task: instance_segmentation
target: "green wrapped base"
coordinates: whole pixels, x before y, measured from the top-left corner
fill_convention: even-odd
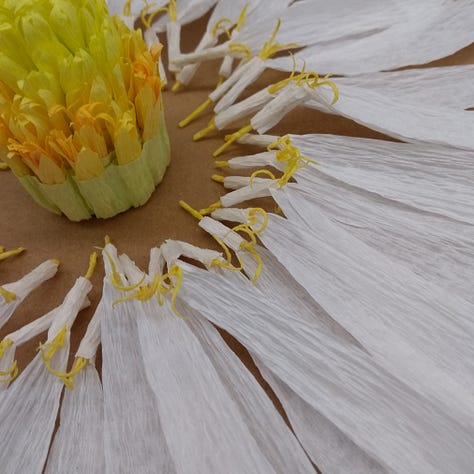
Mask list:
[[[163,114],[162,113],[160,131],[156,137],[144,143],[141,155],[133,161],[124,165],[118,165],[112,162],[107,166],[101,176],[88,180],[77,180],[72,174],[64,183],[52,185],[43,184],[34,176],[27,176],[19,177],[20,181],[36,202],[46,209],[58,214],[63,214],[72,221],[81,221],[95,216],[99,218],[110,218],[133,207],[138,207],[146,203],[151,196],[156,187],[162,180],[170,160],[170,146]]]

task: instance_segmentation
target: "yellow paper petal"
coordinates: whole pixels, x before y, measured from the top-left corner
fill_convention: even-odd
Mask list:
[[[78,153],[77,160],[74,166],[75,175],[78,180],[84,180],[96,178],[102,174],[104,170],[104,165],[98,154],[88,149],[84,148]]]
[[[122,165],[130,162],[136,159],[141,154],[141,143],[138,134],[135,119],[131,112],[126,112],[120,120],[118,128],[116,133],[114,142],[117,159],[118,164]]]
[[[63,183],[66,179],[66,175],[63,169],[59,166],[50,158],[45,156],[41,156],[39,160],[39,166],[37,172],[38,176],[43,183],[48,184],[58,184]]]

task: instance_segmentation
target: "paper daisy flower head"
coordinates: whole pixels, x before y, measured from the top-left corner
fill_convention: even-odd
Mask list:
[[[161,49],[160,43],[147,48],[140,32],[131,30],[117,17],[110,17],[104,0],[5,0],[0,3],[0,159],[6,162],[35,200],[43,207],[77,221],[95,216],[107,218],[146,202],[163,176],[169,161],[169,143],[165,126],[161,97],[161,82],[157,64]]]

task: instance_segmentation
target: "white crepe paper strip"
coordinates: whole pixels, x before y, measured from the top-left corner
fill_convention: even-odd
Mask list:
[[[279,137],[274,135],[264,134],[260,135],[250,134],[245,134],[237,139],[235,143],[246,144],[255,146],[266,147],[275,142]]]
[[[442,215],[462,222],[474,224],[474,212],[472,206],[474,198],[474,152],[432,145],[395,143],[379,140],[354,138],[328,135],[291,136],[292,143],[299,148],[302,154],[318,161],[318,166],[310,165],[296,173],[300,178],[309,180],[319,170],[332,177],[352,185],[420,210]]]
[[[471,112],[452,108],[439,109],[434,105],[426,104],[422,107],[418,104],[411,101],[405,97],[388,97],[383,94],[361,87],[343,85],[339,86],[339,99],[335,104],[330,105],[333,99],[332,91],[322,87],[315,89],[311,100],[307,102],[305,106],[326,112],[341,115],[374,130],[404,141],[416,141],[432,143],[470,150],[474,150],[474,116]]]
[[[420,397],[376,365],[366,353],[336,341],[334,337],[314,330],[314,326],[302,321],[288,308],[283,308],[266,299],[264,294],[249,284],[240,284],[233,278],[224,278],[182,263],[185,273],[181,295],[190,305],[235,336],[260,358],[264,364],[308,403],[325,416],[363,449],[383,464],[405,473],[436,472],[457,469],[462,473],[472,462],[472,454],[468,440],[472,436],[469,431],[442,413],[428,401]]]
[[[397,2],[396,13],[392,26],[374,31],[372,35],[348,38],[344,41],[320,42],[297,53],[296,58],[306,61],[307,69],[325,73],[352,75],[398,68],[409,65],[422,64],[450,55],[474,42],[474,33],[471,26],[474,20],[474,3],[470,0],[432,0],[428,1],[410,2],[403,1]],[[285,57],[270,60],[270,67],[285,70],[292,70],[292,61]],[[337,24],[338,18],[336,10],[331,25]],[[377,2],[380,9],[388,7]],[[370,24],[371,18],[369,13],[367,20]]]
[[[353,330],[353,326],[358,324],[365,325],[361,319],[344,327],[368,349],[379,363],[406,383],[436,403],[444,404],[442,410],[464,423],[467,417],[467,427],[474,430],[473,411],[469,402],[472,398],[472,392],[467,392],[456,382],[449,387],[444,386],[449,383],[451,372],[447,374],[440,373],[439,368],[429,361],[423,353],[419,353],[402,340],[397,342],[398,337],[390,334],[391,330],[389,326],[380,331],[380,324],[369,324],[367,336],[360,331]],[[265,267],[256,286],[262,287],[270,300],[282,306],[290,306],[297,315],[308,321],[323,325],[333,333],[342,336],[348,344],[354,341],[349,334],[336,325],[333,320],[339,321],[336,313],[330,312],[335,306],[322,301],[322,306],[328,310],[329,314],[313,302],[312,308],[308,303],[311,299],[307,293],[296,283],[282,266],[278,264],[269,252],[261,248],[257,251],[263,258]],[[261,223],[251,224],[247,210],[239,209],[219,209],[213,212],[213,216],[230,221],[236,221],[261,228]],[[219,236],[237,252],[240,246],[226,236],[225,231],[221,230]],[[218,228],[209,219],[203,227],[210,231],[219,232]],[[253,262],[241,254],[244,265],[252,271]],[[453,400],[461,395],[459,402],[463,408],[453,410]],[[382,340],[376,343],[369,341],[375,330]],[[313,250],[301,248],[304,256],[308,252],[319,253]],[[303,209],[304,203],[299,201],[299,206],[293,206],[298,210]],[[290,214],[290,224],[294,223],[293,219],[294,209]],[[289,205],[284,206],[279,202],[285,212],[289,211]],[[265,241],[267,231],[272,233],[271,229],[264,232],[262,237]],[[395,344],[391,356],[390,344]],[[284,189],[285,194],[290,194],[288,187]],[[302,416],[296,416],[301,424]],[[471,327],[470,332],[472,335],[472,323],[466,325]],[[380,337],[384,332],[387,337]],[[377,311],[381,311],[379,303]],[[321,222],[316,217],[315,222]],[[408,357],[404,363],[403,357]],[[309,268],[308,275],[312,274]],[[346,298],[350,295],[348,290]],[[289,391],[283,390],[287,395]],[[299,229],[295,225],[295,231]]]
[[[181,67],[186,65],[214,59],[221,58],[229,54],[229,44],[239,42],[243,34],[248,31],[253,31],[260,22],[265,22],[265,30],[263,33],[260,26],[258,27],[261,34],[254,38],[253,44],[247,44],[251,51],[258,52],[269,37],[275,26],[275,20],[286,10],[288,6],[294,0],[260,0],[247,16],[246,21],[237,35],[233,36],[231,40],[211,48],[204,49],[181,55],[175,58],[175,65]]]
[[[55,318],[60,312],[61,305],[43,316],[36,319],[4,337],[2,341],[4,343],[6,342],[8,346],[0,360],[0,371],[4,372],[8,372],[14,362],[16,348],[45,331],[48,330]],[[90,301],[86,297],[80,310],[84,309],[90,305]],[[5,381],[0,384],[0,391],[6,390],[9,384]]]
[[[472,85],[474,78],[474,65],[460,65],[440,67],[414,69],[389,72],[381,72],[350,77],[342,77],[337,79],[337,84],[364,87],[389,97],[403,97],[413,102],[430,105],[435,104],[438,108],[450,107],[464,109],[474,106],[474,92]]]
[[[352,39],[389,29],[394,23],[405,24],[404,17],[413,17],[419,14],[420,7],[409,2],[401,1],[388,6],[379,2],[361,2],[356,6],[343,1],[330,3],[317,0],[304,0],[295,3],[283,11],[279,16],[282,22],[275,40],[282,44],[297,44],[301,46],[318,42],[318,48],[323,49],[328,42]],[[216,113],[226,110],[250,84],[254,82],[266,68],[270,59],[257,56],[261,48],[270,35],[272,30],[269,26],[269,18],[264,19],[244,29],[235,38],[235,42],[246,44],[250,47],[254,56],[245,67],[245,73],[241,72],[239,77],[233,74],[208,97],[214,102],[218,102],[215,108]],[[216,55],[223,54],[225,44],[215,49]],[[293,65],[286,67],[290,71],[294,66],[293,59],[285,59]],[[435,7],[443,7],[442,2],[437,1]],[[177,64],[183,62],[183,56],[177,59]],[[304,54],[299,64],[304,64]],[[312,70],[322,70],[311,66]],[[199,58],[203,60],[204,51]],[[190,54],[188,58],[197,56]]]
[[[59,262],[54,260],[49,260],[44,262],[30,272],[19,280],[15,282],[9,283],[1,286],[6,291],[12,293],[12,300],[7,302],[4,297],[0,294],[0,328],[8,321],[15,310],[19,305],[30,293],[44,282],[52,277],[56,274],[58,268]]]
[[[168,61],[168,70],[173,73],[177,73],[180,68],[173,65],[173,59],[180,54],[180,46],[181,24],[177,21],[171,21],[166,24],[167,43],[169,63]]]
[[[321,472],[337,474],[378,474],[391,473],[396,471],[384,467],[372,458],[346,436],[338,428],[306,402],[275,376],[254,356],[254,360],[263,376],[272,388],[282,404],[291,423],[292,427],[301,443]]]
[[[216,4],[217,0],[176,0],[176,22],[181,26],[190,23],[204,15]],[[165,15],[159,18],[152,26],[153,30],[158,34],[167,30],[167,26],[169,22],[169,17]],[[154,6],[153,8],[150,10],[154,10]]]
[[[260,446],[267,446],[268,442],[279,444],[266,456],[276,467],[277,472],[297,472],[289,461],[299,454],[299,449],[295,448],[294,442],[282,433],[277,437],[271,437],[273,432],[269,427],[281,429],[282,420],[274,415],[273,406],[269,407],[269,401],[241,363],[228,348],[212,325],[194,311],[195,317],[185,319],[195,335],[199,337],[208,354],[213,353],[212,360],[217,369],[221,369],[220,374],[238,393],[237,401],[244,397],[248,402],[239,406],[247,414],[249,427],[253,427],[252,431]],[[316,412],[295,394],[287,395],[290,391],[283,383],[278,382],[278,394],[295,430],[295,421],[298,422],[296,433],[300,441],[304,438],[303,446],[316,464],[326,472],[347,472],[349,461],[353,473],[367,474],[373,472],[381,473],[386,471],[363,452],[332,424]],[[303,319],[307,314],[312,322],[315,312],[324,313],[308,296],[304,298],[304,291],[273,257],[270,253],[265,251],[265,270],[258,282],[259,288],[265,287],[268,296],[273,297],[284,305],[296,304],[295,310]],[[183,256],[199,261],[212,271],[217,267],[210,267],[216,252],[199,249],[183,242],[169,241],[161,247],[167,255],[167,261],[176,264],[178,257]],[[345,335],[348,345],[357,343],[352,337],[326,316],[324,322],[330,331]],[[230,242],[241,258],[245,259],[245,254],[240,251],[238,238],[226,229],[222,228]],[[247,216],[247,211],[236,209],[218,209],[215,213],[222,211],[237,212],[244,223]],[[256,361],[266,379],[270,380],[270,374],[263,365]],[[271,386],[275,389],[278,381],[274,376],[271,380]],[[152,252],[153,260],[157,262],[158,256],[155,248]],[[256,391],[260,396],[256,402],[253,398]],[[247,391],[241,386],[245,382]],[[255,421],[261,422],[260,428]],[[269,268],[270,259],[273,266]],[[266,410],[262,410],[262,403]]]
[[[3,448],[0,453],[0,461],[3,472],[16,473],[42,473],[50,445],[50,440],[54,429],[63,383],[61,379],[49,372],[42,357],[39,353],[2,396],[2,402],[0,406],[0,414],[2,421],[0,428],[0,433]],[[91,284],[88,279],[80,277],[66,296],[48,332],[47,344],[52,343],[61,331],[66,330],[64,337],[64,345],[56,351],[50,362],[52,367],[61,372],[65,372],[69,351],[69,341],[70,329],[91,288]]]
[[[234,400],[239,404],[239,408],[249,429],[276,473],[314,472],[303,450],[289,430],[266,394],[234,353],[230,350],[216,330],[207,320],[201,316],[190,318],[187,322],[201,342],[212,361],[221,378],[225,383]]]
[[[313,472],[311,465],[268,399],[263,406],[255,407],[261,411],[266,407],[266,420],[269,424],[260,425],[252,421],[248,411],[241,413],[244,402],[241,396],[235,397],[235,385],[230,392],[226,381],[215,367],[216,362],[195,335],[190,322],[201,318],[199,314],[182,304],[177,306],[182,318],[176,317],[168,300],[161,308],[155,298],[144,302],[134,301],[144,361],[149,381],[156,395],[163,427],[178,472],[188,473],[215,472],[222,470],[226,472]],[[183,248],[180,243],[169,241],[162,247],[169,268],[173,268],[173,259],[183,250],[193,257],[209,262],[209,258],[216,258],[216,252],[201,250],[195,251],[189,246]],[[120,256],[121,262],[129,282],[139,282],[142,274],[126,256]],[[208,322],[202,322],[201,329],[202,335],[214,334],[214,339],[221,338]],[[282,460],[280,451],[284,444],[288,445],[283,451],[287,457]],[[247,400],[255,401],[251,392],[246,394]],[[220,346],[230,352],[223,341]],[[253,392],[258,384],[253,380]],[[266,436],[257,435],[266,430]],[[270,430],[270,426],[278,428],[274,431]],[[266,397],[261,392],[260,399]]]
[[[164,15],[156,21],[152,23],[148,29],[146,35],[149,40],[155,38],[152,42],[156,42],[156,38],[158,34],[166,31],[167,41],[166,41],[168,52],[168,70],[174,73],[178,73],[181,68],[174,63],[174,59],[181,55],[180,44],[181,26],[191,22],[205,14],[216,2],[216,0],[175,0],[176,15]],[[154,6],[150,8],[148,13],[151,13],[160,7]],[[175,8],[170,6],[167,8]]]
[[[303,203],[303,207],[299,207],[296,219],[302,221],[310,228],[314,228],[317,217],[312,215],[312,209],[316,208],[359,239],[393,259],[399,260],[422,277],[474,303],[471,278],[474,268],[474,227],[393,202],[373,193],[349,186],[320,173],[307,183],[288,184],[292,196],[298,197],[298,203]],[[285,216],[291,220],[292,207]]]
[[[363,36],[391,27],[406,7],[410,10],[409,2],[395,2],[390,5],[381,6],[376,0],[353,2],[349,4],[342,0],[334,1],[330,3],[319,0],[301,0],[296,2],[281,0],[260,0],[254,10],[249,13],[247,22],[236,37],[212,51],[205,51],[183,55],[177,59],[177,63],[195,62],[216,57],[214,53],[221,54],[230,43],[235,42],[246,44],[254,55],[258,54],[261,48],[272,32],[275,25],[273,19],[278,17],[281,21],[281,25],[275,40],[282,44],[292,43],[301,46]]]
[[[266,99],[270,99],[250,120],[251,127],[261,134],[265,133],[278,123],[287,113],[299,105],[348,118],[367,127],[395,138],[410,142],[425,142],[474,151],[474,116],[471,112],[452,107],[440,109],[432,105],[412,102],[407,95],[388,97],[379,92],[374,92],[365,87],[340,84],[336,81],[339,91],[339,99],[334,103],[334,92],[327,84],[313,89],[304,84],[299,86],[292,82],[273,97],[269,94],[264,95]],[[245,111],[246,103],[232,110],[232,117],[226,116],[223,126],[227,126]],[[250,111],[254,111],[256,102],[261,103],[261,95],[246,100],[247,105],[251,103]]]
[[[437,322],[440,329],[424,330],[421,326],[424,319],[429,321],[431,317],[436,318],[436,311],[426,310],[415,323],[411,324],[404,319],[402,323],[397,322],[397,316],[391,319],[392,323],[398,323],[395,330],[376,318],[376,314],[387,315],[392,311],[399,315],[387,299],[386,307],[376,306],[378,313],[373,314],[361,313],[361,318],[372,318],[374,321],[351,320],[352,317],[356,318],[357,312],[353,307],[353,303],[345,309],[345,316],[340,316],[344,312],[342,303],[327,302],[324,297],[317,299],[339,324],[340,323],[370,351],[378,362],[428,398],[433,397],[446,405],[449,411],[457,412],[457,408],[452,409],[453,400],[459,396],[460,410],[458,417],[470,419],[467,423],[474,426],[474,411],[466,403],[473,395],[472,374],[468,374],[468,380],[464,383],[461,367],[455,372],[451,372],[451,364],[443,365],[443,356],[433,356],[434,351],[422,343],[423,337],[430,333],[433,339],[445,337],[447,345],[450,337],[456,340],[463,331],[467,346],[474,339],[473,323],[468,320],[465,324],[457,320],[455,311],[446,321]],[[301,220],[294,217],[296,213],[295,209],[305,209],[304,197],[297,204],[291,203],[292,189],[285,188],[284,192],[279,190],[279,204],[285,213],[289,212],[290,224],[295,226],[295,230],[301,229]],[[228,220],[237,217],[236,211],[223,209],[212,214]],[[360,294],[361,304],[368,304],[361,289],[358,293],[349,286],[342,291],[346,291],[346,298],[352,294]],[[392,278],[397,276],[395,263],[388,261],[386,272]],[[398,333],[403,326],[412,333],[410,338],[401,337]],[[319,223],[319,210],[310,202],[307,207],[314,206],[311,217],[315,216],[315,221]],[[384,301],[375,288],[369,287],[374,300]],[[413,306],[417,303],[409,302],[415,300],[418,292],[414,291],[415,296],[411,295],[407,298],[407,306]],[[305,282],[313,281],[315,285],[322,280],[316,274],[313,278],[307,277]],[[272,239],[275,232],[271,227],[269,236],[265,233],[261,239]],[[332,288],[327,293],[336,298],[337,289]],[[368,259],[382,259],[378,256],[369,254]],[[316,259],[319,251],[311,250]],[[409,312],[406,309],[403,317],[407,318]],[[402,304],[402,293],[397,293]],[[423,307],[418,302],[419,312]],[[443,369],[449,373],[443,375]],[[284,195],[288,202],[282,200]],[[372,340],[377,333],[379,337]],[[315,273],[320,269],[313,268]],[[420,339],[415,343],[417,335]],[[464,370],[469,371],[469,365]],[[314,290],[311,294],[315,296]]]
[[[128,284],[118,259],[116,248],[108,243],[103,252],[106,274],[103,291],[102,305],[103,313],[101,319],[102,351],[102,378],[104,398],[104,432],[105,472],[110,474],[147,473],[164,472],[172,474],[177,472],[166,443],[158,413],[156,398],[147,380],[141,352],[135,313],[129,301],[112,305],[118,299],[128,294],[118,290],[112,285],[110,278],[114,271],[111,265],[112,261],[123,286]]]
[[[474,224],[474,215],[471,204],[474,199],[474,156],[473,152],[432,145],[395,143],[386,141],[329,135],[290,135],[292,142],[301,151],[302,155],[316,161],[316,165],[310,163],[305,167],[296,171],[295,179],[308,187],[317,186],[322,173],[348,185],[353,186],[406,206],[423,213],[429,213],[468,224]],[[232,158],[225,162],[215,162],[227,166],[232,169],[241,169],[270,166],[283,171],[287,163],[277,161],[275,151],[269,151],[251,155]],[[249,186],[250,178],[226,176],[224,180],[224,187],[231,189],[237,189],[243,186]],[[264,183],[263,178],[255,178],[252,183]],[[469,235],[470,226],[465,226],[466,235]]]
[[[466,354],[471,353],[474,334],[472,316],[472,304],[431,284],[402,265],[369,247],[313,209],[314,215],[318,215],[318,232],[305,229],[294,219],[290,222],[270,215],[268,230],[261,236],[263,242],[288,269],[295,279],[344,327],[373,354],[374,358],[421,393],[444,405],[444,410],[463,423],[474,427],[471,401],[474,385],[473,360],[465,360]],[[301,258],[287,251],[292,260],[283,256],[284,248],[288,249],[288,238],[303,249]],[[289,207],[285,199],[290,190],[282,189],[272,193],[283,210]],[[324,242],[320,239],[319,235],[324,235]],[[324,284],[331,280],[331,285]]]
[[[244,8],[246,8],[246,15],[249,16],[254,8],[261,0],[246,1],[244,0],[219,0],[216,4],[211,14],[207,24],[206,30],[195,50],[196,51],[203,51],[216,45],[219,38],[220,30],[214,33],[214,29],[218,22],[223,19],[229,19],[234,26],[236,24]],[[199,67],[200,62],[185,65],[176,76],[177,81],[184,85],[188,85]],[[219,72],[220,77],[228,77],[232,71],[232,65],[233,59],[231,55],[227,55],[224,59]],[[231,37],[235,38],[237,31],[235,28],[231,33]],[[228,29],[231,26],[227,24]]]
[[[339,78],[335,81],[339,87],[352,86],[369,90],[390,98],[396,101],[400,98],[404,103],[408,102],[422,108],[435,106],[441,109],[445,107],[461,109],[466,109],[474,105],[474,94],[471,85],[474,80],[474,66],[470,65],[430,68],[368,74],[346,78]],[[270,88],[265,88],[260,91],[239,102],[219,111],[214,118],[216,128],[221,130],[242,119],[256,113],[276,96],[279,92],[272,92]]]
[[[299,440],[316,465],[325,472],[349,472],[348,462],[351,466],[350,473],[388,472],[343,434],[337,427],[304,401],[276,377],[272,375],[253,353],[253,358],[263,375],[275,391],[287,414]],[[316,325],[322,325],[323,331],[331,333],[340,338],[349,346],[359,344],[355,339],[328,316],[294,280],[269,252],[259,247],[259,252],[264,260],[264,269],[256,285],[271,300],[285,307],[291,307],[293,312],[300,318]],[[255,270],[255,265],[240,248],[241,238],[222,226],[206,218],[202,226],[206,231],[220,231],[220,235],[236,252],[247,270],[250,268],[250,273]],[[246,223],[248,215],[246,209],[217,209],[212,215],[223,215],[224,219]],[[261,226],[262,221],[255,225]],[[313,330],[320,331],[316,326]]]
[[[100,328],[101,302],[95,313],[80,344],[76,357],[83,357],[89,360],[86,366],[74,376],[74,389],[66,390],[63,398],[60,415],[60,425],[54,439],[48,458],[45,474],[59,474],[70,472],[97,474],[103,474],[105,470],[104,450],[103,401],[103,393],[99,375],[94,364],[95,356],[100,340]]]
[[[148,3],[147,0],[133,0],[129,3],[130,9],[129,15],[125,15],[124,8],[126,1],[124,0],[107,0],[107,4],[108,10],[110,15],[118,15],[121,19],[129,28],[133,29],[135,22],[140,16],[140,14],[144,8],[146,8]],[[154,7],[157,8],[165,6],[167,3],[167,1],[159,0],[154,3]]]

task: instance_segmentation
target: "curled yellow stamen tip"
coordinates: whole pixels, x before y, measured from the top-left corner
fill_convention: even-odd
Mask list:
[[[59,350],[63,347],[67,339],[67,326],[65,325],[57,334],[51,342],[44,344],[40,344],[38,349],[41,353],[41,356],[47,367],[50,372],[52,370],[49,363],[56,353]]]
[[[3,298],[6,303],[10,303],[10,302],[15,300],[16,298],[16,294],[12,292],[7,290],[4,288],[0,286],[0,296],[3,297]]]
[[[60,260],[58,259],[51,259],[50,261],[57,266],[61,265],[60,264]]]
[[[224,160],[225,161],[220,161],[216,160],[214,163],[216,167],[224,168],[225,167],[229,167],[229,162]]]
[[[2,250],[0,253],[0,261],[19,254],[23,252],[25,249],[24,247],[20,247],[14,250],[6,251],[5,251],[3,247]]]
[[[6,338],[1,341],[0,342],[0,359],[3,357],[7,349],[14,345],[14,343],[11,339],[7,338]]]
[[[111,242],[111,240],[109,236],[107,235],[105,235],[104,240],[105,245],[110,244]]]
[[[254,258],[257,263],[257,267],[254,276],[252,280],[253,284],[257,283],[262,271],[263,266],[263,262],[261,257],[255,249],[253,244],[246,242],[242,242],[241,247],[249,252]]]
[[[228,49],[230,53],[241,53],[243,54],[245,59],[248,61],[251,59],[252,55],[251,48],[250,50],[249,46],[244,43],[233,43],[229,44]]]
[[[198,117],[204,110],[210,106],[213,102],[209,97],[206,101],[205,101],[200,105],[184,119],[177,124],[182,128],[186,126]]]
[[[160,281],[158,288],[158,292],[159,300],[160,304],[163,304],[163,295],[165,295],[172,291],[171,300],[171,308],[174,314],[179,317],[183,317],[177,310],[175,306],[176,299],[182,284],[183,276],[183,272],[182,268],[177,265],[174,265],[167,274],[163,275]],[[165,282],[167,279],[169,282],[169,286],[165,286]]]
[[[254,229],[255,234],[259,234],[263,232],[266,228],[268,225],[269,220],[267,212],[262,208],[253,208],[249,209],[248,214],[249,224],[253,226],[257,224],[258,222],[257,214],[258,215],[262,216],[262,224],[260,228],[256,229]]]
[[[198,211],[201,216],[209,215],[210,214],[217,209],[222,208],[222,204],[221,201],[217,201],[217,202],[210,205],[209,207],[201,209]]]
[[[171,90],[173,91],[171,92],[177,92],[181,89],[183,85],[180,81],[176,81],[173,85]]]
[[[97,252],[93,252],[90,256],[89,262],[89,266],[87,272],[85,276],[86,279],[91,279],[92,276],[96,267],[97,263],[98,256]]]
[[[199,220],[202,220],[204,216],[197,211],[184,201],[180,199],[179,204],[180,206],[190,214],[194,217]]]
[[[229,39],[230,39],[231,35],[230,32],[230,28],[232,28],[233,24],[232,20],[228,18],[220,18],[215,24],[210,33],[214,36],[218,36],[220,31],[224,32]],[[228,26],[227,28],[225,25],[226,23]]]
[[[75,375],[81,371],[89,363],[88,359],[81,357],[77,357],[72,368],[70,372],[58,372],[53,369],[49,371],[58,377],[59,377],[67,388],[71,390],[74,388],[74,379]]]
[[[212,180],[219,183],[224,183],[225,177],[223,175],[213,174],[211,177]]]
[[[9,168],[8,164],[4,162],[0,162],[0,170],[8,170]]]
[[[253,185],[254,178],[260,175],[265,175],[269,177],[270,179],[275,180],[276,180],[276,178],[274,174],[269,170],[265,169],[261,169],[252,173],[249,180],[249,186],[252,187]]]
[[[226,142],[212,154],[214,155],[212,156],[217,157],[223,152],[233,143],[244,135],[252,131],[252,125],[248,125],[243,127],[238,131],[234,133],[227,137],[226,138]]]
[[[159,13],[165,12],[169,13],[170,17],[170,22],[176,22],[176,4],[174,0],[172,0],[167,7],[162,7],[158,8],[150,13],[148,12],[153,5],[146,2],[145,7],[141,9],[140,16],[141,20],[147,30],[150,28],[154,20]],[[148,17],[145,16],[148,14]]]
[[[0,377],[8,377],[4,379],[4,378],[0,379],[0,383],[5,383],[7,384],[12,382],[18,376],[19,370],[17,366],[17,361],[15,360],[7,371],[0,371]]]
[[[216,130],[215,124],[214,121],[214,117],[205,128],[198,132],[193,135],[193,141],[197,141],[203,138],[211,132],[215,130]]]
[[[125,286],[121,284],[121,278],[114,261],[110,255],[106,251],[105,254],[109,262],[112,271],[109,279],[114,287],[115,288],[120,291],[131,291],[137,288],[142,284],[146,277],[144,273],[142,279],[135,285]]]
[[[8,377],[5,379],[0,379],[0,383],[9,383],[16,378],[18,374],[17,361],[15,360],[7,371],[0,371],[0,377]],[[8,338],[4,338],[0,343],[0,359],[5,355],[6,350],[14,345],[14,342]]]
[[[136,292],[116,300],[113,304],[113,308],[117,304],[126,301],[130,300],[135,299],[139,301],[145,301],[151,299],[156,293],[159,286],[160,278],[157,274],[151,284],[144,285],[140,286]]]
[[[239,224],[231,229],[229,232],[241,232],[245,234],[249,237],[250,241],[244,240],[243,239],[240,245],[240,248],[249,252],[253,257],[257,263],[257,267],[253,279],[253,283],[256,284],[261,273],[262,269],[263,263],[262,259],[258,253],[255,249],[255,247],[257,244],[257,232],[253,230],[246,224]],[[254,210],[260,210],[258,207]]]

